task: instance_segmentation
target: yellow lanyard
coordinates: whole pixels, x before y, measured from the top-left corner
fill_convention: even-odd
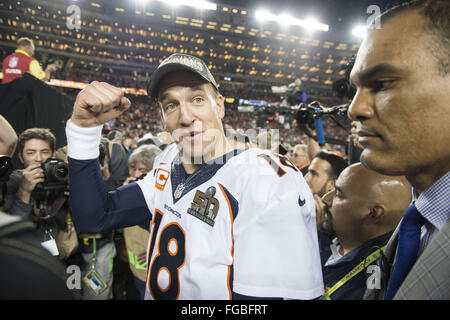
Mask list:
[[[381,247],[383,248],[378,249],[371,254],[367,257],[359,264],[352,270],[340,280],[331,288],[323,295],[320,298],[320,300],[327,300],[331,294],[335,292],[337,290],[352,278],[356,275],[363,270],[369,265],[375,261],[379,257],[386,246]]]

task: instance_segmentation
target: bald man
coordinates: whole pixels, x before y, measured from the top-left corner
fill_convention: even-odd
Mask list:
[[[304,144],[297,144],[292,148],[292,152],[291,159],[292,161],[302,173],[305,176],[308,171],[308,167],[310,163],[310,161],[308,155],[308,146]]]
[[[321,252],[322,258],[324,282],[327,291],[323,298],[335,300],[350,299],[362,299],[367,286],[376,286],[379,272],[376,265],[368,266],[374,263],[376,258],[381,255],[379,249],[385,246],[411,200],[410,186],[404,177],[388,176],[379,174],[366,168],[359,162],[348,167],[339,175],[334,188],[323,196],[318,208],[325,211],[325,228],[333,230],[336,236],[328,249]]]

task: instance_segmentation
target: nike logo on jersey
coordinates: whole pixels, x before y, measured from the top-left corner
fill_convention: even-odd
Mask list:
[[[194,198],[190,208],[188,208],[187,213],[199,219],[204,222],[213,227],[215,223],[214,219],[216,218],[219,208],[219,202],[214,196],[216,192],[216,188],[214,186],[210,186],[204,193],[197,189]]]
[[[300,206],[304,206],[306,202],[306,199],[303,198],[301,194],[298,199],[298,202]]]

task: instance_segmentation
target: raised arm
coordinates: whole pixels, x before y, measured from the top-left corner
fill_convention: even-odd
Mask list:
[[[124,95],[122,89],[114,87],[106,83],[93,82],[79,93],[75,102],[73,114],[66,127],[68,147],[70,200],[75,225],[78,231],[96,233],[143,223],[152,218],[140,188],[135,182],[108,193],[101,174],[98,158],[101,133],[103,123],[113,119],[129,108],[131,103]]]
[[[13,154],[16,147],[17,142],[18,138],[16,133],[15,131],[9,123],[4,117],[0,115],[0,155],[4,155],[12,157]]]

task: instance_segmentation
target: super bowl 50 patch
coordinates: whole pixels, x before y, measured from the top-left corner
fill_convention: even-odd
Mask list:
[[[216,218],[219,208],[219,202],[214,196],[216,192],[216,188],[212,186],[207,189],[204,193],[198,189],[196,192],[193,201],[190,208],[188,208],[187,213],[197,218],[211,226],[214,226],[215,222],[214,219]]]

